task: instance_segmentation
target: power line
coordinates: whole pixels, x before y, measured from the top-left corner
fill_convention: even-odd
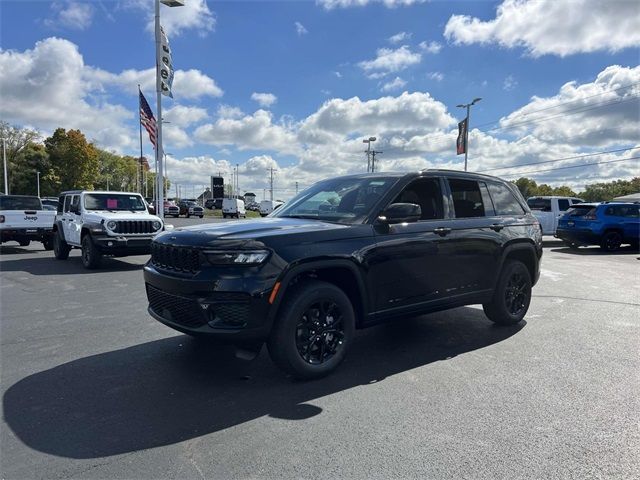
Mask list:
[[[516,174],[508,175],[515,177],[515,176],[528,175],[544,172],[575,168],[597,165],[604,164],[608,164],[622,162],[636,159],[640,159],[640,156],[636,156],[632,157],[628,157],[623,159],[610,160],[606,161],[595,162],[577,165],[558,167],[548,169],[536,170],[528,172],[523,172]]]
[[[501,167],[492,168],[479,171],[478,173],[484,173],[498,170],[509,169],[513,169],[527,166],[550,163],[566,160],[578,159],[601,155],[610,153],[614,153],[624,151],[629,151],[639,149],[640,147],[628,147],[619,149],[604,151],[581,155],[566,157],[543,161],[511,166]]]

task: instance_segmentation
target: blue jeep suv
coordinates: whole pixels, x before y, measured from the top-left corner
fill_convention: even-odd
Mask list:
[[[602,250],[610,252],[618,250],[622,244],[629,244],[637,251],[640,243],[640,224],[639,203],[629,203],[605,202],[603,203],[585,203],[573,205],[571,209],[559,220],[556,237],[562,239],[570,248],[576,248],[582,245],[599,245]]]

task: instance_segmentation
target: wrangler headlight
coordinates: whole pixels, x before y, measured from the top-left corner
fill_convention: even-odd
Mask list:
[[[117,224],[116,222],[112,220],[113,221],[108,221],[106,225],[109,230],[115,230],[117,226]]]
[[[245,251],[206,251],[204,252],[209,262],[214,265],[257,265],[263,263],[269,255],[268,250],[247,250]]]
[[[162,226],[161,222],[156,220],[157,221],[153,221],[152,226],[155,231],[160,230]]]

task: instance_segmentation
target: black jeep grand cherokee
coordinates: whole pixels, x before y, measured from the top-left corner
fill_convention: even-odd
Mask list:
[[[529,306],[532,286],[538,281],[542,244],[541,228],[516,187],[495,177],[451,171],[428,170],[409,174],[381,173],[346,176],[319,182],[264,219],[193,226],[162,233],[153,241],[151,258],[144,270],[150,314],[161,322],[186,334],[208,336],[259,349],[266,340],[270,354],[277,365],[297,377],[308,378],[326,375],[342,361],[354,337],[354,331],[389,319],[480,303],[489,319],[498,324],[513,324],[522,320]]]

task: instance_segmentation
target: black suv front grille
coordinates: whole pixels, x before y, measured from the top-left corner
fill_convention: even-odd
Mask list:
[[[115,233],[126,234],[151,234],[156,232],[153,228],[153,221],[147,220],[120,220],[116,222],[116,227],[114,230]]]
[[[147,295],[150,307],[156,314],[166,319],[188,327],[200,327],[206,323],[206,319],[203,314],[202,309],[196,301],[188,298],[175,295],[159,290],[147,284]]]
[[[197,249],[185,247],[178,247],[170,245],[166,245],[153,242],[151,246],[151,263],[155,266],[161,269],[174,271],[184,273],[194,274],[200,271],[201,266],[200,253]]]

